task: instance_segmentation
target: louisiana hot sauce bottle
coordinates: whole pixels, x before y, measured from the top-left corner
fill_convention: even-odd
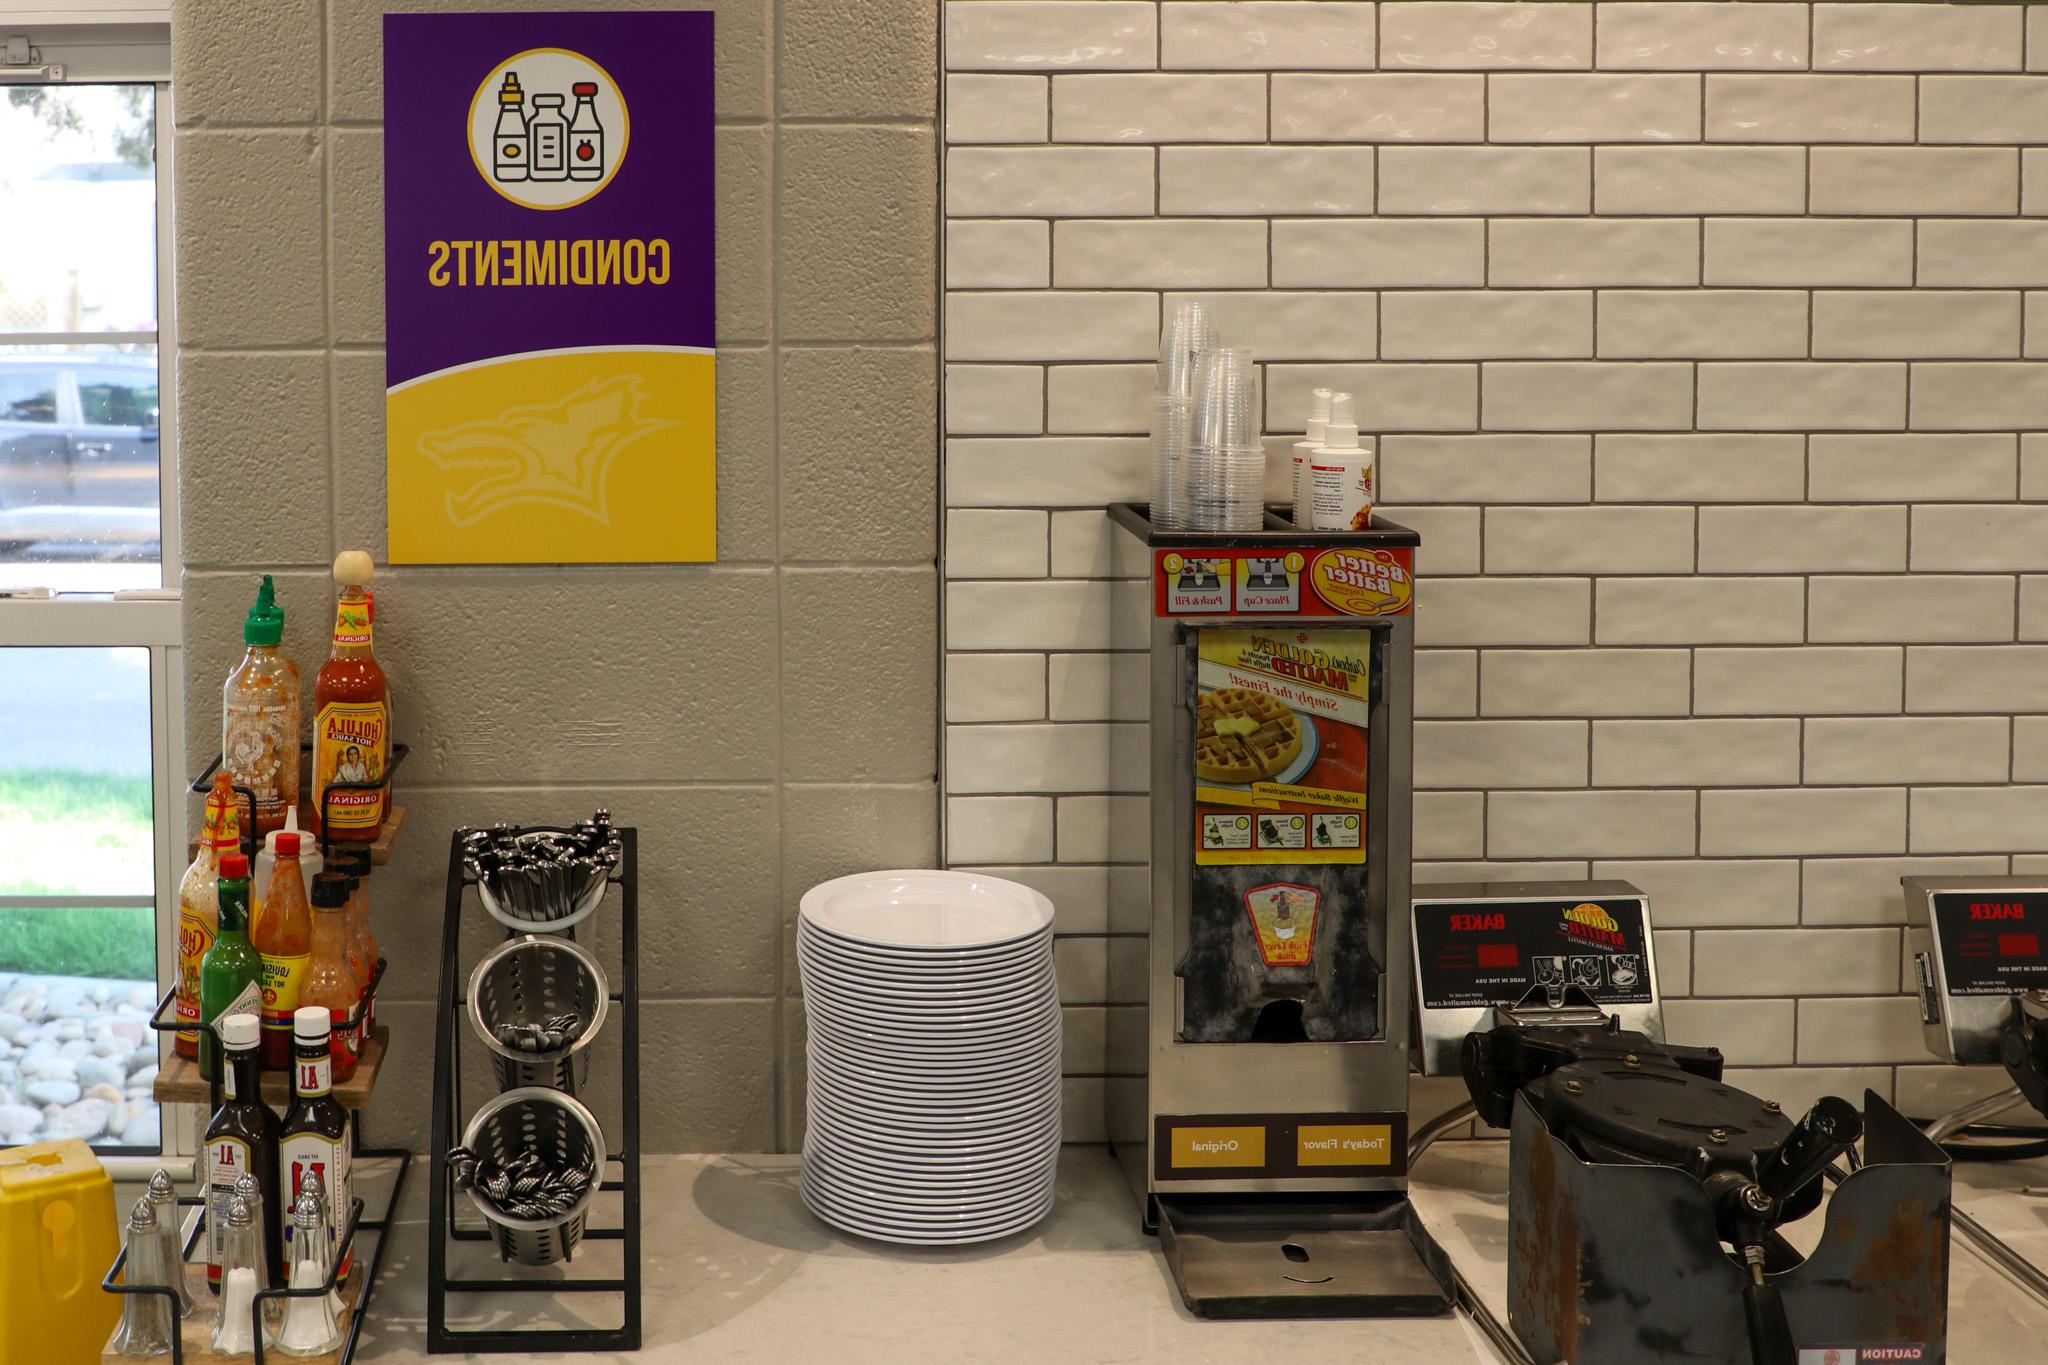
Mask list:
[[[345,784],[382,782],[389,761],[391,708],[387,680],[372,651],[373,605],[369,589],[374,571],[370,556],[364,551],[344,551],[334,560],[333,575],[340,588],[330,657],[319,668],[314,687],[314,798],[329,843],[373,842],[384,821],[388,788],[348,789]],[[345,789],[329,791],[339,783]]]
[[[280,1175],[286,1196],[276,1217],[287,1249],[286,1263],[295,1267],[307,1256],[304,1248],[292,1246],[297,1230],[291,1225],[290,1212],[309,1175],[316,1175],[328,1204],[327,1230],[333,1254],[354,1207],[349,1114],[331,1093],[334,1079],[330,1010],[306,1004],[295,1014],[293,1101],[281,1129]],[[338,1279],[346,1279],[350,1258],[342,1258]]]

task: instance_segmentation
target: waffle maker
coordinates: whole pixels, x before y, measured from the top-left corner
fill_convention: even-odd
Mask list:
[[[1647,897],[1626,883],[1548,883],[1513,886],[1417,887],[1414,926],[1424,1070],[1450,1071],[1446,1018],[1470,1024],[1454,1051],[1477,1117],[1510,1133],[1509,1328],[1529,1359],[1587,1365],[1816,1365],[1828,1361],[1945,1359],[1949,1166],[1939,1149],[1873,1092],[1860,1109],[1843,1098],[1825,1097],[1795,1121],[1775,1103],[1726,1084],[1719,1050],[1664,1043],[1657,1010]],[[1781,1229],[1817,1213],[1826,1199],[1825,1223],[1812,1250],[1803,1254]],[[1861,1138],[1866,1160],[1828,1198],[1823,1175]],[[1462,1110],[1425,1127],[1425,1139]]]

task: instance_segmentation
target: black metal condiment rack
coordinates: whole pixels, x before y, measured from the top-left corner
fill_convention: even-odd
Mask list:
[[[329,838],[329,801],[334,793],[356,791],[386,791],[386,814],[390,810],[389,789],[396,770],[409,754],[409,745],[395,742],[391,745],[389,759],[380,778],[372,782],[333,782],[321,795],[319,844],[323,860],[331,859],[334,846]],[[244,808],[239,826],[242,851],[253,860],[262,841],[255,831],[256,794],[252,788],[235,783],[232,788],[240,797]],[[216,755],[200,774],[189,783],[187,791],[204,797],[210,792],[212,777],[224,761],[224,755]],[[300,749],[302,756],[310,753],[313,747],[310,743],[301,742]]]
[[[369,1147],[364,1140],[364,1109],[351,1111],[349,1128],[353,1158],[390,1159],[397,1163],[383,1213],[376,1219],[365,1218],[366,1204],[360,1197],[353,1200],[348,1224],[336,1249],[335,1263],[325,1283],[316,1288],[269,1287],[258,1291],[251,1304],[255,1365],[266,1365],[264,1322],[269,1304],[297,1298],[313,1298],[337,1291],[357,1232],[377,1233],[375,1246],[362,1264],[363,1287],[349,1313],[349,1323],[335,1365],[351,1365],[367,1315],[383,1256],[413,1156],[408,1148]],[[125,1242],[100,1286],[107,1292],[122,1295],[157,1295],[169,1299],[172,1324],[180,1324],[177,1291],[171,1286],[118,1284],[129,1250]],[[200,1210],[180,1240],[180,1275],[204,1232],[209,1214],[204,1194],[180,1197],[176,1206]],[[381,957],[363,995],[343,1027],[357,1028],[373,1002],[388,963]],[[176,1033],[186,1026],[164,1016],[174,1008],[175,986],[160,999],[148,1025],[159,1033]],[[184,1365],[183,1327],[172,1333],[171,1365]],[[212,1022],[200,1021],[196,1026],[214,1034],[215,1055],[224,1057],[225,1049]],[[213,1079],[211,1109],[218,1110],[221,1098],[221,1081]],[[194,1168],[203,1175],[204,1154]]]
[[[491,1277],[452,1277],[448,1265],[449,1242],[489,1242],[489,1228],[461,1225],[456,1217],[457,1192],[448,1172],[448,1152],[460,1143],[465,1111],[462,1090],[462,1039],[472,1031],[464,1026],[466,966],[460,947],[465,902],[482,903],[465,892],[477,883],[465,870],[460,829],[451,836],[437,1009],[430,1182],[427,1349],[431,1353],[636,1351],[642,1339],[641,1203],[637,956],[637,829],[620,826],[622,856],[608,883],[619,887],[620,963],[608,998],[617,1014],[621,1112],[615,1152],[612,1131],[606,1127],[607,1165],[618,1165],[616,1178],[602,1178],[598,1190],[621,1195],[618,1226],[592,1226],[599,1207],[595,1200],[587,1211],[582,1240],[622,1242],[623,1266],[620,1278],[535,1277],[503,1263]],[[456,1329],[446,1322],[449,1297],[495,1293],[610,1294],[622,1297],[623,1317],[617,1328]],[[521,936],[491,919],[487,922],[507,939]],[[573,926],[558,936],[574,940]]]

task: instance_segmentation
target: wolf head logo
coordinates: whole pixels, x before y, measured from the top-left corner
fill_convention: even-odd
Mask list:
[[[465,528],[507,507],[524,504],[556,507],[610,525],[607,487],[613,463],[629,444],[677,423],[641,415],[648,391],[643,376],[623,375],[590,382],[552,402],[510,408],[495,418],[468,422],[421,435],[416,448],[445,475],[467,477],[467,486],[444,493],[444,507],[451,524]]]

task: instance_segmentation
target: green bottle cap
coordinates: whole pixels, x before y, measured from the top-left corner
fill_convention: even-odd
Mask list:
[[[273,580],[270,575],[264,575],[256,599],[245,620],[244,639],[246,644],[274,646],[281,642],[285,614],[276,604]]]

